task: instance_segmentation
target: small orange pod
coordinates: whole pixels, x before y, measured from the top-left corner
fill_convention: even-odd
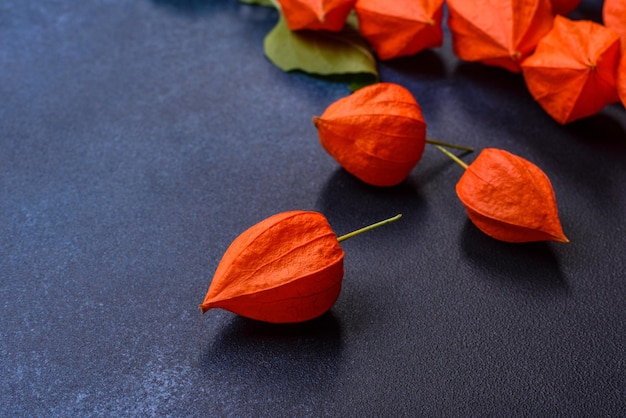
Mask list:
[[[427,48],[440,46],[443,41],[442,21],[444,0],[427,0],[417,2],[413,0],[388,0],[383,2],[378,0],[358,0],[355,5],[355,9],[359,22],[359,31],[372,47],[381,60],[386,60],[403,56],[413,55]]]
[[[616,32],[592,21],[574,21],[558,15],[554,19],[553,29],[540,41],[534,54],[522,64],[524,79],[531,94],[551,117],[562,125],[597,113],[606,105],[618,101],[617,86],[617,68],[620,56],[620,39]]]
[[[626,50],[626,1],[622,0],[604,0],[602,12],[603,14],[603,21],[606,26],[618,33],[618,34],[622,40],[622,50]]]
[[[486,234],[498,240],[509,242],[527,242],[551,240],[561,242],[569,242],[562,229],[558,215],[555,195],[550,181],[544,172],[531,162],[503,150],[491,148],[482,150],[473,163],[469,165],[456,185],[456,192],[473,224]]]
[[[345,23],[350,12],[353,8],[356,0],[278,0],[288,28],[293,31],[300,30],[325,30],[335,32],[341,31]]]
[[[452,35],[453,49],[457,57],[466,61],[477,61],[487,65],[497,66],[517,73],[521,71],[520,63],[531,54],[539,41],[551,29],[553,16],[550,0],[447,0],[449,10],[448,25]]]
[[[332,103],[320,117],[313,117],[313,122],[317,129],[321,145],[344,169],[366,183],[376,186],[392,186],[403,182],[421,158],[426,144],[426,125],[419,105],[411,93],[402,86],[392,83],[379,83],[362,88],[351,95]]]
[[[301,322],[320,316],[331,308],[339,297],[344,272],[343,267],[344,252],[326,218],[318,212],[302,211],[290,211],[274,215],[249,228],[237,237],[226,251],[217,268],[203,303],[198,305],[203,313],[213,308],[221,308],[248,318],[274,323],[288,323]]]
[[[621,58],[618,66],[617,85],[619,98],[624,106],[626,107],[626,0],[604,0],[603,7],[603,20],[605,25],[609,28],[617,32],[620,37],[621,43]]]

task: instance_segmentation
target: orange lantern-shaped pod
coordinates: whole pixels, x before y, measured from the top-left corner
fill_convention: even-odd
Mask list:
[[[418,163],[424,151],[426,140],[426,127],[420,107],[411,93],[402,86],[392,83],[379,83],[362,88],[351,95],[332,103],[320,117],[314,117],[313,121],[318,130],[319,138],[324,149],[346,170],[364,182],[376,186],[393,186],[401,183]]]
[[[212,308],[221,308],[249,318],[276,323],[286,323],[306,321],[321,315],[331,308],[340,294],[343,272],[344,253],[325,217],[321,213],[302,211],[289,211],[272,216],[251,227],[236,238],[228,248],[218,266],[204,301],[199,307],[203,313]]]
[[[509,242],[527,242],[551,240],[561,242],[569,242],[563,232],[558,215],[555,195],[548,177],[535,165],[520,157],[499,149],[488,148],[481,151],[477,158],[466,169],[456,186],[457,195],[465,207],[469,218],[481,231],[498,240]]]
[[[448,25],[452,34],[454,52],[460,59],[468,61],[477,61],[489,65],[499,66],[513,72],[519,72],[521,62],[532,53],[540,39],[549,32],[552,24],[552,8],[549,0],[448,0],[449,16]]]
[[[622,0],[604,0],[603,9],[603,20],[605,25],[618,33],[622,40],[622,49],[626,49],[626,1]]]
[[[426,0],[422,1],[408,0],[358,0],[355,5],[355,10],[359,20],[359,31],[376,52],[377,56],[382,60],[405,56],[413,55],[427,48],[440,46],[443,41],[442,23],[443,9],[443,0]]]
[[[620,43],[617,33],[599,24],[589,21],[573,21],[561,16],[555,16],[553,29],[539,43],[536,52],[522,64],[524,78],[531,94],[556,121],[563,124],[597,113],[607,104],[618,101],[617,88],[617,70],[620,54]]]
[[[281,7],[282,13],[285,18],[288,28],[292,30],[301,30],[305,29],[314,30],[324,30],[336,32],[342,30],[348,16],[354,5],[355,0],[278,0]]]
[[[626,108],[626,0],[605,0],[603,6],[603,19],[606,26],[618,33],[621,39],[621,47],[622,55],[618,71],[617,81],[618,87],[618,93],[622,103]]]

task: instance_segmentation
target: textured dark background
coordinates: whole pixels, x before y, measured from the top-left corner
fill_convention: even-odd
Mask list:
[[[555,124],[531,98],[520,75],[456,60],[447,37],[444,47],[380,65],[381,78],[407,86],[423,107],[430,137],[476,146],[505,148],[538,164],[553,182],[565,231],[572,243],[505,244],[488,238],[471,226],[453,190],[462,170],[431,146],[405,184],[387,190],[365,186],[340,169],[320,146],[310,117],[350,92],[345,85],[280,71],[263,57],[262,39],[276,21],[276,11],[227,0],[54,0],[40,1],[2,0],[0,8],[0,416],[558,416],[626,416],[626,110],[616,103],[597,115],[564,127]],[[269,215],[292,208],[323,211],[339,235],[401,212],[403,220],[345,243],[345,286],[335,307],[321,318],[301,325],[270,326],[214,309],[202,317],[197,309],[224,250],[240,232]],[[585,2],[573,16],[600,19],[600,2]]]

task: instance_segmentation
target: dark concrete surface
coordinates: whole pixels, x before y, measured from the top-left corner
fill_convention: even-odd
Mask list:
[[[57,0],[39,1],[2,0],[0,11],[0,416],[566,416],[626,416],[626,110],[616,103],[593,117],[563,127],[553,122],[531,98],[520,75],[455,59],[448,34],[444,47],[380,65],[381,78],[407,86],[422,106],[430,137],[477,147],[501,147],[539,164],[552,180],[569,244],[545,243],[513,245],[488,239],[469,222],[453,190],[462,170],[431,146],[405,183],[390,189],[368,188],[343,171],[321,148],[310,117],[349,92],[346,85],[280,71],[262,56],[262,39],[276,22],[276,11],[227,0]],[[214,309],[202,317],[197,309],[224,250],[240,232],[269,215],[292,208],[323,211],[339,235],[401,212],[402,220],[342,244],[346,252],[344,287],[336,306],[324,316],[301,325],[271,326]],[[578,17],[599,16],[599,2],[584,2]]]

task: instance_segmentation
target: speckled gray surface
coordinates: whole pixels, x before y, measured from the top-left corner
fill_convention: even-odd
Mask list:
[[[626,405],[626,111],[614,104],[598,115],[565,127],[557,126],[529,96],[519,75],[455,60],[447,38],[445,47],[381,65],[381,79],[406,85],[422,105],[430,137],[482,147],[503,147],[540,165],[553,182],[569,244],[508,245],[485,237],[468,222],[453,190],[461,170],[431,147],[405,184],[386,190],[367,187],[342,171],[320,147],[310,117],[349,92],[345,86],[277,70],[262,55],[262,39],[277,19],[274,11],[229,0],[57,0],[37,1],[5,0],[0,3],[0,302],[0,416],[626,416]],[[302,325],[270,326],[214,309],[202,317],[198,310],[220,256],[237,234],[270,214],[291,209],[321,210],[340,234],[402,211],[403,220],[345,243],[346,271],[343,291],[335,307],[323,317]],[[599,17],[599,3],[586,1],[577,16]]]

